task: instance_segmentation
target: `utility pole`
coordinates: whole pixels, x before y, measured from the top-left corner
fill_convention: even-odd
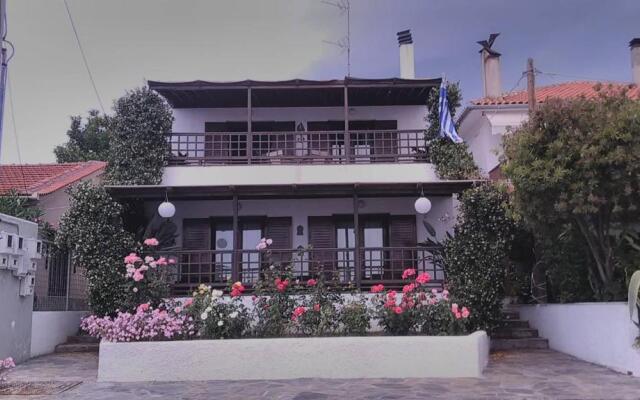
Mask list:
[[[5,96],[7,79],[7,50],[5,47],[6,29],[7,31],[6,20],[6,0],[0,0],[0,66],[0,155],[1,157],[3,130],[3,124]]]
[[[535,72],[534,68],[533,59],[529,58],[527,61],[527,68],[526,72],[527,76],[527,83],[528,105],[529,113],[532,114],[535,110],[536,106],[535,89]]]

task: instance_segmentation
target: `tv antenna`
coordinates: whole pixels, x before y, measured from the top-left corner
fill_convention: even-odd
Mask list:
[[[341,16],[346,14],[347,34],[338,41],[330,41],[324,40],[323,42],[333,45],[341,49],[342,53],[347,52],[347,77],[351,76],[350,75],[350,70],[351,66],[350,59],[350,53],[351,49],[350,42],[350,0],[336,0],[338,1],[321,0],[322,3],[332,6],[340,10]]]

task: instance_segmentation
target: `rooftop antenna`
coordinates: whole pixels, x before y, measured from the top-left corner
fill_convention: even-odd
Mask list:
[[[335,46],[341,49],[343,54],[346,50],[347,56],[347,77],[350,77],[350,70],[351,66],[350,61],[350,52],[351,48],[350,43],[350,0],[339,0],[335,1],[321,0],[322,3],[335,7],[339,9],[342,15],[346,14],[347,32],[346,36],[337,41],[329,41],[325,40],[324,42]]]

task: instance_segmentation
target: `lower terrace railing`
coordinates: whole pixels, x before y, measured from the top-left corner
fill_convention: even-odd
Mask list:
[[[198,285],[204,284],[219,288],[227,287],[230,281],[241,281],[250,290],[264,275],[264,271],[272,267],[291,269],[294,279],[306,280],[312,277],[323,276],[325,280],[346,286],[352,286],[365,289],[375,284],[382,283],[389,287],[400,287],[406,282],[402,280],[402,272],[407,268],[414,268],[419,272],[428,272],[432,278],[430,285],[441,288],[445,277],[442,260],[442,247],[432,247],[396,247],[362,248],[357,255],[355,249],[335,249],[273,250],[262,252],[255,250],[230,250],[226,251],[204,250],[189,250],[174,252],[171,256],[177,260],[171,275],[172,293],[177,296],[190,294]]]
[[[403,163],[426,162],[425,152],[424,130],[358,130],[349,132],[339,131],[265,132],[225,132],[203,133],[172,133],[167,137],[172,152],[171,165],[215,165],[238,164],[328,164],[398,162]]]

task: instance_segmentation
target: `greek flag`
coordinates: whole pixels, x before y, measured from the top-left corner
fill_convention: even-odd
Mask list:
[[[444,80],[443,80],[440,87],[439,98],[439,111],[440,133],[440,137],[447,137],[456,143],[461,143],[464,141],[458,135],[453,121],[450,113],[449,108],[447,97],[447,93],[446,84]]]

